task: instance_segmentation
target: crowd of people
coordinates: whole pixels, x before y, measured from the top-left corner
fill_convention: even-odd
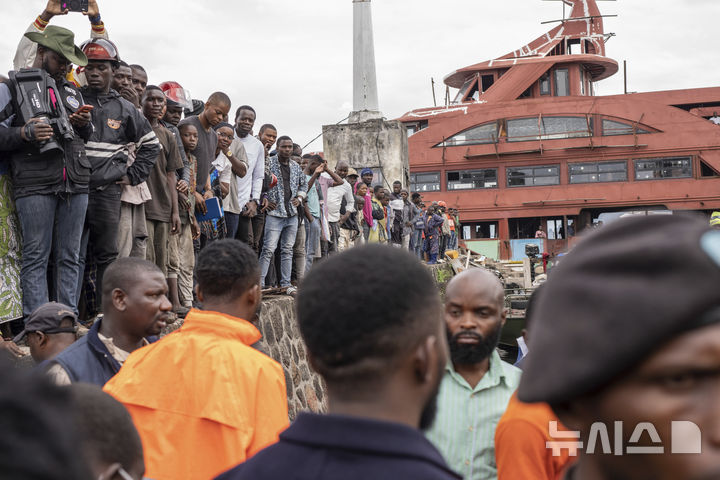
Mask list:
[[[181,329],[157,341],[171,308],[165,276],[158,266],[144,259],[121,258],[107,268],[103,283],[104,316],[87,335],[76,341],[77,316],[64,305],[51,303],[34,312],[22,333],[39,363],[32,375],[16,372],[0,358],[0,469],[11,479],[272,479],[280,478],[542,480],[690,480],[719,478],[720,450],[716,431],[720,360],[720,233],[698,219],[678,215],[626,218],[584,237],[529,300],[525,335],[529,349],[518,368],[502,360],[496,347],[506,320],[503,285],[489,269],[470,269],[449,281],[443,304],[431,274],[413,254],[390,246],[366,245],[332,256],[311,270],[297,296],[297,321],[313,368],[324,378],[329,413],[302,412],[291,424],[288,417],[286,375],[283,366],[253,346],[262,337],[256,326],[262,298],[261,267],[255,251],[239,240],[223,239],[210,243],[197,258],[197,292],[204,309],[192,309]]]
[[[524,357],[514,366],[502,359],[498,347],[506,316],[504,284],[491,271],[475,267],[452,278],[442,298],[428,267],[458,246],[459,213],[442,202],[426,205],[399,180],[387,187],[373,184],[373,171],[339,161],[332,169],[320,154],[303,154],[301,147],[268,123],[255,130],[256,110],[245,104],[232,111],[232,100],[219,90],[202,102],[192,99],[177,80],[150,84],[151,70],[122,61],[102,21],[96,0],[87,2],[92,38],[77,48],[72,31],[48,24],[54,16],[67,13],[59,0],[51,0],[20,41],[11,77],[0,84],[0,287],[0,321],[17,318],[14,341],[0,341],[0,476],[16,479],[315,479],[688,480],[720,478],[717,393],[720,389],[720,212],[713,213],[711,224],[679,214],[622,219],[586,235],[532,295],[526,313]],[[299,374],[259,351],[262,293],[275,288],[295,296],[297,320],[311,366],[323,379],[329,413],[302,412],[290,423],[287,380]],[[26,344],[36,365],[28,375],[5,362],[5,354],[22,355],[16,343]],[[181,329],[159,338],[177,315],[185,318]],[[44,114],[26,118],[31,107]],[[80,337],[80,322],[90,328]]]
[[[302,277],[313,267],[315,260],[363,243],[388,243],[411,250],[431,264],[443,258],[444,250],[457,248],[458,213],[441,202],[425,206],[419,194],[409,192],[398,179],[390,189],[374,182],[372,169],[364,168],[359,173],[342,159],[331,169],[321,154],[303,154],[301,147],[268,123],[256,128],[257,110],[246,104],[233,109],[231,98],[219,90],[204,101],[194,100],[176,80],[151,83],[152,70],[122,60],[117,45],[111,41],[95,0],[89,2],[90,39],[76,48],[73,32],[49,24],[54,16],[66,14],[59,0],[50,0],[21,40],[15,58],[15,73],[0,85],[0,168],[6,256],[2,260],[3,286],[22,294],[7,294],[0,321],[27,317],[39,306],[52,299],[68,306],[87,321],[101,311],[104,272],[117,258],[144,258],[157,264],[167,279],[174,313],[182,318],[197,301],[193,294],[195,257],[209,242],[232,237],[251,245],[260,259],[264,289],[278,287],[293,295]],[[42,78],[53,83],[60,102],[56,109],[27,119],[21,107],[24,68],[40,69]],[[67,132],[61,137],[54,116],[67,118]]]

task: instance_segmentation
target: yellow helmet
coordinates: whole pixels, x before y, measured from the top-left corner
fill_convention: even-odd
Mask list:
[[[712,213],[711,217],[710,222],[709,221],[710,226],[720,226],[720,211],[716,211]]]

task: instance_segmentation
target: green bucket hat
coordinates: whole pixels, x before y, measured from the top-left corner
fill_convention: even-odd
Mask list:
[[[72,31],[61,27],[51,25],[46,28],[44,32],[28,32],[24,34],[28,39],[61,55],[74,64],[80,66],[86,66],[88,62],[86,55],[74,43],[74,35]]]

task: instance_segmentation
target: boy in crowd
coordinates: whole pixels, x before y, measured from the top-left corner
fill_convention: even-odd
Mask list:
[[[145,205],[146,220],[148,233],[148,246],[146,254],[146,258],[156,264],[167,277],[168,273],[168,248],[170,235],[177,235],[180,230],[180,221],[178,209],[177,184],[176,170],[184,168],[180,157],[174,137],[160,122],[165,104],[165,97],[160,88],[155,86],[149,86],[146,91],[142,101],[143,113],[150,123],[162,147],[147,182],[152,197]],[[177,281],[172,282],[176,292],[171,292],[171,297],[177,297]]]
[[[199,226],[194,215],[195,205],[196,176],[197,160],[193,153],[197,146],[198,138],[197,128],[190,122],[182,120],[179,124],[179,130],[184,149],[189,162],[190,172],[190,180],[188,193],[178,192],[180,209],[181,229],[178,238],[179,273],[178,278],[179,301],[184,308],[191,308],[193,301],[193,273],[195,264],[193,240],[199,237]]]
[[[318,155],[307,155],[303,158],[308,158],[308,163],[304,171],[308,186],[307,203],[313,218],[308,218],[308,222],[306,226],[306,260],[305,275],[309,272],[312,267],[318,243],[321,237],[323,228],[322,223],[323,213],[321,203],[321,196],[324,201],[323,190],[323,185],[335,187],[342,185],[342,179],[334,172],[326,170],[326,164],[322,158]],[[327,171],[330,177],[325,177],[320,174]]]

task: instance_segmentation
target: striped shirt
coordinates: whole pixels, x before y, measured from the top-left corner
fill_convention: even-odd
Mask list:
[[[521,370],[501,360],[498,352],[494,351],[490,358],[489,370],[475,387],[471,388],[465,379],[455,371],[451,363],[447,365],[438,396],[438,407],[436,419],[433,426],[426,434],[429,440],[440,450],[450,467],[461,474],[467,480],[497,480],[494,441],[495,429],[519,383]]]

